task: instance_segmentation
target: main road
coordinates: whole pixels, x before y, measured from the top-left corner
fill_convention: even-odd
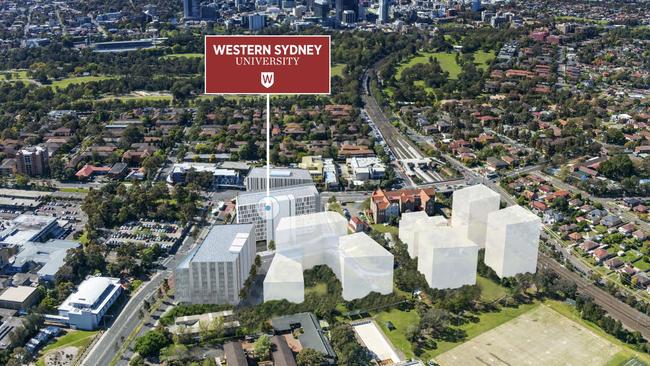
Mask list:
[[[118,350],[140,322],[139,311],[143,306],[144,300],[157,292],[163,281],[170,277],[172,272],[169,268],[174,269],[192,248],[195,242],[191,235],[188,235],[176,253],[164,262],[167,269],[158,271],[151,280],[143,284],[131,298],[118,316],[108,330],[104,332],[98,342],[96,342],[81,364],[85,366],[107,366],[116,355]]]

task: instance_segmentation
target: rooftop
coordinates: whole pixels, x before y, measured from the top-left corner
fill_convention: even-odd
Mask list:
[[[108,293],[108,291],[120,286],[119,279],[107,277],[90,277],[82,282],[78,287],[76,292],[70,295],[58,309],[61,310],[72,312],[76,309],[90,309],[94,311],[99,308],[101,308],[100,304],[103,303],[107,296],[103,296]]]
[[[304,179],[311,180],[311,176],[308,170],[302,169],[276,168],[271,168],[270,175],[273,178],[283,178]],[[252,168],[248,176],[250,178],[266,178],[266,167],[255,167],[257,168]]]
[[[217,225],[213,226],[195,251],[188,256],[188,260],[182,262],[179,267],[187,267],[190,262],[224,262],[235,261],[250,235],[254,235],[253,230],[255,224],[234,224],[230,225]]]
[[[10,287],[5,290],[0,296],[0,301],[5,301],[21,303],[27,299],[37,290],[35,287],[25,286],[19,286],[17,287]]]
[[[276,197],[284,197],[288,196],[299,197],[318,194],[316,187],[312,184],[305,184],[307,185],[302,185],[276,189],[271,189],[271,196]],[[251,192],[244,192],[237,195],[237,205],[249,205],[253,204],[257,205],[266,195],[266,191],[255,191]]]

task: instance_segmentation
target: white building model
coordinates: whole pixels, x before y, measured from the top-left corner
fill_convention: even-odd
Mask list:
[[[451,226],[466,232],[467,237],[482,248],[485,248],[485,243],[488,214],[499,210],[500,202],[500,195],[483,185],[479,184],[456,191],[453,194],[452,211]]]
[[[275,234],[276,240],[276,253],[264,281],[264,301],[285,299],[297,303],[304,301],[304,284],[303,271],[318,265],[328,265],[342,283],[344,299],[348,301],[365,296],[373,291],[387,294],[392,292],[393,262],[393,255],[387,251],[364,233],[347,235],[347,220],[336,212],[321,212],[312,214],[282,218],[278,224]]]
[[[408,247],[409,255],[413,258],[418,258],[418,269],[425,277],[430,287],[437,289],[451,289],[476,284],[477,255],[479,248],[485,246],[485,263],[493,269],[499,277],[507,277],[522,273],[535,272],[536,268],[538,245],[541,227],[541,220],[528,210],[519,206],[514,206],[499,210],[500,195],[485,186],[478,185],[455,191],[453,195],[451,226],[447,226],[445,218],[438,216],[430,217],[424,212],[404,213],[400,221],[399,237]]]
[[[407,244],[409,255],[413,258],[418,257],[418,233],[440,226],[447,226],[447,220],[442,216],[436,216],[430,217],[423,211],[417,211],[415,212],[411,212],[403,213],[399,223],[399,231],[398,235],[401,241]]]
[[[535,273],[537,268],[538,248],[541,226],[541,221],[539,217],[521,206],[511,206],[488,215],[485,257],[485,264],[492,268],[500,278],[513,276],[525,273]]]
[[[450,227],[437,227],[433,229],[418,233],[419,241],[418,269],[425,277],[430,287],[436,289],[450,289],[457,288],[467,285],[474,285],[476,281],[476,273],[479,247],[471,241],[458,229]]]

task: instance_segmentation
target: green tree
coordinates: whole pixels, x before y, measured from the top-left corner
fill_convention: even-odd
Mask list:
[[[254,343],[253,348],[255,356],[261,360],[266,360],[270,356],[271,344],[271,340],[269,336],[263,333]]]
[[[321,366],[325,361],[325,355],[313,349],[309,348],[303,348],[298,354],[296,358],[296,362],[298,366]]]
[[[136,340],[135,351],[144,357],[154,356],[158,356],[160,350],[166,347],[172,343],[172,338],[170,333],[164,329],[160,330],[153,330],[148,332],[144,335]]]

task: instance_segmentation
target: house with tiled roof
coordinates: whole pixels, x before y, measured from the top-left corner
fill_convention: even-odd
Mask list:
[[[430,216],[434,214],[435,204],[435,191],[432,187],[427,189],[406,189],[394,191],[385,191],[381,189],[374,191],[371,197],[371,209],[375,223],[383,223],[387,222],[393,217],[398,217],[404,212],[424,211]]]

